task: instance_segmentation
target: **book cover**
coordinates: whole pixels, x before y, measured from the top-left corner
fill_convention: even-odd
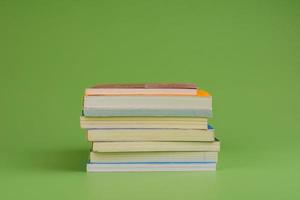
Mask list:
[[[214,151],[218,152],[220,149],[220,142],[217,140],[213,142],[147,142],[93,142],[92,146],[92,150],[96,152],[133,152],[154,151],[154,152],[161,151]]]

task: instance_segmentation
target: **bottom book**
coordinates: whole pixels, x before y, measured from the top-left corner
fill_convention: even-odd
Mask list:
[[[214,162],[129,162],[127,163],[88,163],[87,166],[87,172],[134,172],[159,171],[216,171],[216,163]]]

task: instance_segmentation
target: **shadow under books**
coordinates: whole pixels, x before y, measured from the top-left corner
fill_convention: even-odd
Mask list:
[[[57,171],[84,172],[87,160],[88,154],[88,150],[75,149],[67,149],[69,150],[63,149],[65,150],[49,150],[37,152],[34,153],[31,164],[32,164],[32,168],[33,168],[44,171]]]

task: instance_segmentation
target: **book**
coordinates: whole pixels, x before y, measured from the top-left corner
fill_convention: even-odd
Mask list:
[[[181,162],[183,163],[148,163],[138,164],[134,163],[120,164],[101,164],[97,163],[97,164],[88,163],[87,166],[87,172],[134,172],[145,171],[143,172],[150,171],[215,171],[216,169],[216,163],[198,162],[200,163],[194,162],[190,163],[186,162]]]
[[[99,152],[90,152],[90,163],[124,163],[133,162],[137,163],[154,162],[218,162],[218,152],[107,152],[103,153]]]
[[[220,142],[217,140],[213,142],[157,142],[148,142],[150,141],[144,142],[93,142],[92,147],[92,151],[99,152],[131,152],[158,151],[209,151],[218,152],[220,149]]]
[[[116,116],[121,117],[119,116],[128,117],[139,116],[166,117],[196,117],[211,118],[212,116],[212,110],[210,109],[131,109],[120,109],[88,108],[84,108],[82,112],[82,115],[88,117],[112,117]]]
[[[84,91],[86,96],[97,95],[196,95],[197,93],[197,87],[195,84],[187,83],[164,83],[156,84],[151,83],[147,84],[99,84],[95,86],[88,88]]]
[[[159,110],[160,109],[164,109],[166,110],[171,109],[175,110],[178,109],[207,110],[212,110],[212,100],[211,96],[197,95],[193,96],[84,96],[84,109],[89,109],[93,108],[98,109],[155,109]]]
[[[119,88],[123,89],[126,88],[147,88],[145,89],[154,88],[161,88],[166,89],[164,88],[175,89],[197,89],[197,85],[192,83],[135,83],[121,84],[117,84],[113,83],[115,84],[98,84],[90,88],[106,88],[110,89]]]
[[[131,128],[134,129],[138,128],[149,129],[169,128],[186,129],[208,129],[208,118],[192,117],[90,117],[80,116],[80,124],[81,128],[90,129],[120,129],[122,128],[127,129]]]
[[[98,141],[214,141],[215,136],[213,128],[210,125],[207,130],[195,129],[185,129],[163,128],[147,128],[149,129],[144,128],[132,129],[133,128],[126,129],[122,128],[114,129],[89,129],[87,132],[87,136],[88,140],[93,142]]]
[[[195,84],[187,83],[138,83],[136,84],[99,84],[92,87],[86,88],[83,99],[82,114],[80,118],[80,126],[86,130],[87,140],[92,144],[86,169],[89,172],[118,172],[151,171],[215,171],[220,149],[220,141],[215,138],[215,132],[212,126],[208,125],[208,118],[212,118],[212,96],[206,91],[198,88]]]

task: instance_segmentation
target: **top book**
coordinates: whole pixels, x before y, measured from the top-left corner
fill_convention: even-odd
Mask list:
[[[198,89],[196,85],[191,83],[150,83],[146,84],[99,84],[92,87],[88,88],[84,91],[86,96],[102,95],[197,95],[197,89]]]

